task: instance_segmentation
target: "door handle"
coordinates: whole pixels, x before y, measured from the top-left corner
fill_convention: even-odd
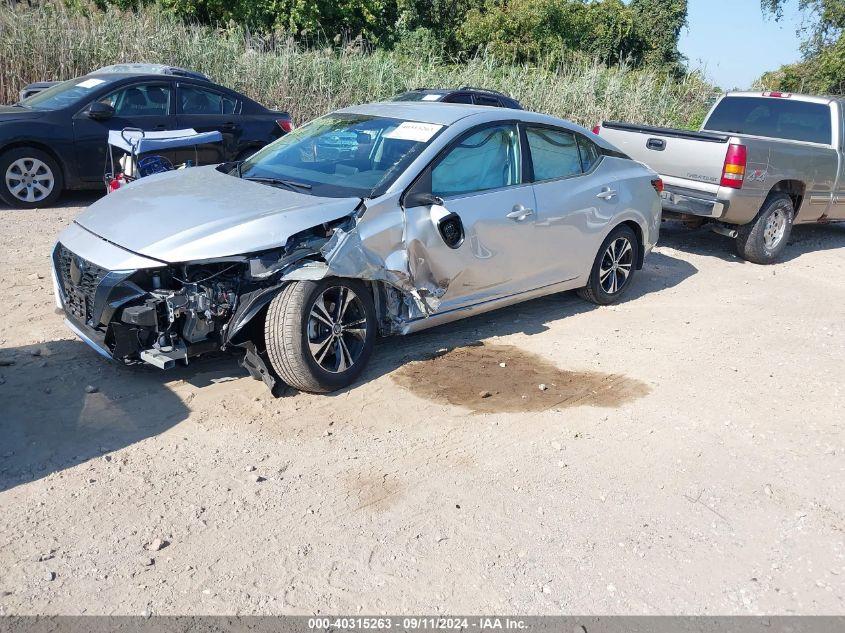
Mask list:
[[[164,124],[159,124],[155,126],[155,130],[160,131],[166,130],[167,128],[168,127]]]
[[[597,198],[602,199],[607,201],[611,200],[615,197],[617,192],[609,187],[605,187],[598,195],[597,193]]]
[[[234,130],[236,127],[234,123],[232,122],[226,122],[228,123],[224,123],[221,127],[222,130],[229,131]]]
[[[505,216],[516,221],[521,221],[533,215],[534,213],[533,209],[528,208],[521,204],[518,204],[513,207],[512,211]]]

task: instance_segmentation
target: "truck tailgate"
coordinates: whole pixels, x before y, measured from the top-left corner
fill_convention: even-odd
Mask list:
[[[635,160],[642,162],[663,176],[680,180],[698,182],[718,186],[721,179],[730,136],[716,133],[691,131],[635,125],[617,122],[603,122],[599,134]]]

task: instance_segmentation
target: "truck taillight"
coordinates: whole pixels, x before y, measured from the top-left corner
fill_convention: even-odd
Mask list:
[[[661,178],[651,179],[651,183],[657,193],[660,194],[664,191],[664,184]]]
[[[285,133],[289,133],[293,130],[293,126],[290,119],[278,119],[276,122],[279,126]]]
[[[599,135],[601,129],[601,125],[596,125],[592,128],[592,132],[597,135]]]
[[[736,189],[742,189],[744,178],[747,162],[747,149],[744,145],[734,144],[730,144],[727,151],[721,181],[721,186]]]
[[[764,92],[763,95],[764,97],[783,98],[791,98],[792,94],[790,93],[785,93],[777,91],[773,91],[769,92]]]

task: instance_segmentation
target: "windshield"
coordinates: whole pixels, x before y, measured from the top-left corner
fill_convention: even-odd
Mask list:
[[[91,95],[93,90],[105,84],[107,80],[91,77],[83,77],[57,84],[23,100],[19,105],[36,110],[57,110],[74,105],[86,99]]]
[[[356,114],[332,114],[320,118],[286,135],[263,149],[243,163],[239,174],[244,178],[286,181],[304,193],[332,197],[370,197],[381,194],[401,173],[443,127],[439,125]]]

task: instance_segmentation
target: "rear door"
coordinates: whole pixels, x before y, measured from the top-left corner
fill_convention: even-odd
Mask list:
[[[525,126],[527,142],[530,152],[536,202],[535,236],[531,254],[534,267],[542,272],[546,284],[573,279],[588,272],[609,222],[618,212],[620,196],[615,178],[609,168],[602,168],[603,157],[598,147],[581,134],[554,126],[529,124]]]
[[[233,159],[237,155],[243,133],[242,101],[234,94],[226,91],[179,81],[177,85],[176,112],[177,126],[181,128],[192,128],[198,132],[219,131],[223,134],[222,152],[219,144],[211,144],[200,146],[195,154],[193,150],[183,150],[180,154],[183,160],[197,161],[201,164],[213,164]]]
[[[158,131],[172,129],[174,124],[172,82],[166,80],[140,81],[120,87],[97,100],[114,107],[115,115],[106,120],[94,120],[87,116],[87,107],[75,115],[73,120],[76,156],[81,179],[89,182],[102,181],[107,165],[107,139],[109,130],[121,130],[125,128],[139,128],[146,131]],[[173,159],[173,155],[165,154],[166,158]]]

